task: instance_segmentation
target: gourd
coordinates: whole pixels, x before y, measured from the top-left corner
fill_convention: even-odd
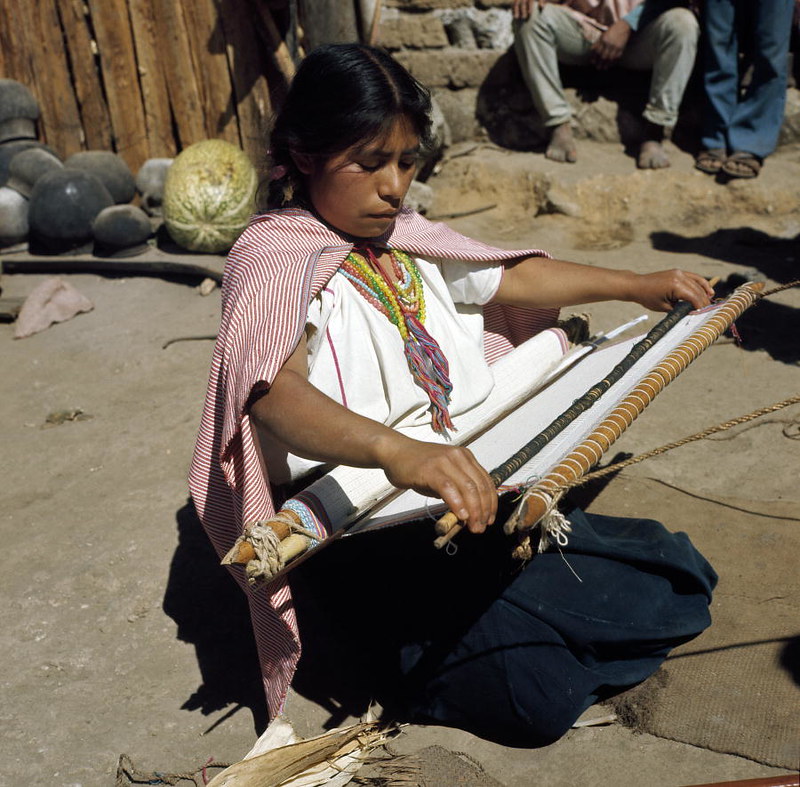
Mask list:
[[[244,229],[254,209],[254,199],[257,186],[257,174],[249,158],[242,150],[224,140],[206,140],[188,146],[176,158],[168,170],[164,184],[162,210],[165,226],[171,238],[179,245],[191,251],[210,253],[227,252]]]

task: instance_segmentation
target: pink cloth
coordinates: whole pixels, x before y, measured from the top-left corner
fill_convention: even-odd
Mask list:
[[[15,326],[14,339],[24,338],[46,329],[52,324],[68,320],[80,313],[91,311],[94,307],[92,301],[81,293],[73,286],[61,278],[53,277],[42,282],[30,292],[21,309]]]
[[[255,393],[266,390],[299,341],[305,326],[310,301],[334,274],[351,249],[353,244],[302,209],[285,209],[255,217],[228,255],[222,288],[222,318],[213,356],[208,390],[189,478],[190,490],[197,512],[220,557],[231,548],[246,522],[268,519],[275,513],[268,480],[261,466],[249,421],[248,404]],[[249,588],[240,567],[232,571],[248,596],[270,714],[274,717],[283,704],[300,652],[297,625],[288,584],[281,580],[265,588]],[[509,251],[497,249],[467,238],[441,224],[433,224],[408,208],[403,210],[388,233],[375,241],[417,255],[480,262],[509,260],[524,255],[548,256],[540,250]],[[495,360],[523,340],[556,322],[556,309],[534,310],[487,306],[485,313],[487,359]]]
[[[586,38],[591,41],[595,41],[599,36],[600,32],[607,30],[612,24],[625,16],[636,7],[641,4],[644,0],[543,0],[555,4],[564,5],[572,16],[580,23]]]

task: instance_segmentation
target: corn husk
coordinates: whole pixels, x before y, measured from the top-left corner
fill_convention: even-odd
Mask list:
[[[289,721],[284,717],[278,717],[270,725],[243,760],[222,771],[209,783],[207,787],[316,787],[321,784],[327,787],[340,787],[350,782],[368,753],[385,742],[391,733],[386,727],[373,722],[363,722],[344,728],[335,729],[318,736],[303,740],[298,739]]]

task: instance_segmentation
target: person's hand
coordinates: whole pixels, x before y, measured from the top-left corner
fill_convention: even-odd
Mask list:
[[[513,18],[516,20],[525,20],[529,18],[532,12],[534,5],[537,0],[513,0],[512,7]]]
[[[390,482],[400,488],[410,488],[422,494],[441,498],[453,513],[474,533],[483,532],[495,519],[497,508],[497,492],[488,474],[467,448],[410,440],[394,445],[381,464]]]
[[[715,292],[708,281],[698,274],[678,269],[674,269],[648,274],[642,274],[637,277],[631,299],[652,311],[669,311],[680,300],[689,301],[695,310],[708,305]]]
[[[591,47],[590,56],[591,61],[596,68],[601,69],[609,68],[621,57],[631,35],[632,30],[629,24],[623,19],[619,19],[605,31]]]

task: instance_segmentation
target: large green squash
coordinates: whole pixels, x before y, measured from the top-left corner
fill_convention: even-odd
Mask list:
[[[178,245],[192,251],[211,253],[227,252],[244,229],[254,209],[254,201],[257,185],[257,174],[249,158],[242,150],[224,140],[207,140],[190,145],[177,156],[168,171],[164,185],[162,210],[165,225],[169,234]]]

